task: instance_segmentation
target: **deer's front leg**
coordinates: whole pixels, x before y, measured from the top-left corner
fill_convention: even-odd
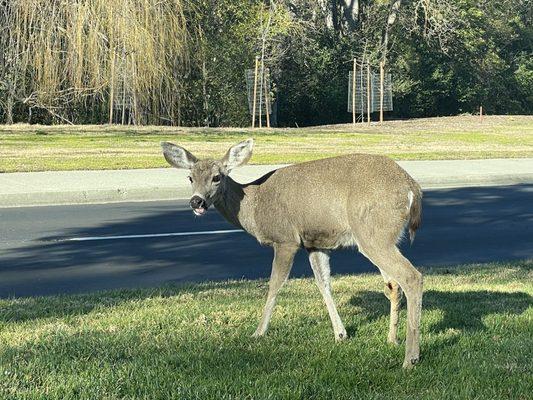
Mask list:
[[[286,281],[288,277],[293,264],[294,257],[298,249],[298,247],[292,245],[274,244],[274,256],[271,275],[269,283],[269,289],[267,299],[259,325],[253,335],[255,338],[263,335],[267,332],[268,327],[276,301],[276,297],[280,289]]]
[[[347,338],[347,332],[337,311],[331,292],[330,275],[329,254],[327,251],[313,250],[309,250],[309,259],[315,278],[316,283],[322,295],[326,305],[333,327],[336,342]]]

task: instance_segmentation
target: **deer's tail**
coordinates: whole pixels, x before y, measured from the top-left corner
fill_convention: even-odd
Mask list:
[[[416,230],[420,227],[421,223],[422,209],[422,192],[419,186],[417,184],[416,187],[411,189],[410,196],[410,205],[408,227],[409,232],[410,242],[413,243],[416,234]]]

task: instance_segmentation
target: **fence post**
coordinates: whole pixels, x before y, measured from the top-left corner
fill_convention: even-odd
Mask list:
[[[365,124],[364,113],[364,85],[364,57],[361,61],[360,76],[360,80],[361,86],[360,91],[361,111],[361,124]]]
[[[255,58],[255,65],[254,80],[253,97],[252,118],[252,128],[256,127],[255,126],[255,120],[256,106],[257,86],[257,77],[258,79],[257,73],[258,75],[259,58],[257,55]]]
[[[263,78],[265,89],[264,87],[265,99],[265,106],[266,118],[267,128],[270,128],[270,124],[269,105],[268,86],[267,84],[266,75],[264,72],[264,68],[263,70]]]
[[[384,115],[383,116],[384,98],[384,63],[382,60],[380,63],[380,124],[382,124]]]
[[[371,116],[371,103],[370,105],[371,97],[371,89],[370,70],[370,65],[367,61],[367,122],[370,126]]]
[[[259,128],[262,128],[262,106],[263,100],[262,96],[264,79],[264,60],[262,57],[260,63],[260,72],[259,72],[261,79],[260,78],[259,98],[259,109],[258,113],[259,121],[259,125],[258,123]]]
[[[110,87],[109,102],[110,100],[109,109],[109,124],[113,123],[114,99],[115,70],[115,55],[114,32],[114,27],[112,26],[111,28],[109,42],[109,46],[111,53],[110,58],[111,56],[110,79]],[[113,8],[110,8],[109,20],[113,22]]]
[[[356,91],[356,58],[354,58],[353,61],[352,82],[352,120],[354,127],[356,123],[356,111],[355,107]]]
[[[114,95],[115,75],[115,51],[113,47],[111,50],[111,66],[110,70],[111,75],[110,82],[110,92],[109,99],[110,103],[109,106],[109,124],[113,124],[114,99]]]
[[[124,125],[125,123],[125,115],[126,95],[126,75],[124,72],[122,83],[122,87],[123,91],[122,96],[122,110],[121,121],[121,125]],[[126,56],[123,51],[123,54],[124,64],[126,64],[126,60],[125,62]]]

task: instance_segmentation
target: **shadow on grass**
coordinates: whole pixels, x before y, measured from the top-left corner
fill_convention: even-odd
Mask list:
[[[52,333],[20,346],[6,346],[0,353],[0,365],[6,372],[6,387],[25,387],[37,395],[45,387],[39,379],[47,380],[49,374],[57,374],[76,386],[76,398],[122,398],[127,397],[170,398],[169,393],[178,393],[184,398],[288,398],[292,399],[353,398],[375,399],[388,397],[405,398],[425,398],[440,387],[415,372],[406,376],[400,368],[403,350],[384,345],[376,345],[373,338],[371,348],[364,347],[364,341],[355,339],[339,345],[328,339],[315,326],[309,329],[312,333],[304,338],[300,335],[306,328],[285,327],[282,333],[276,332],[260,340],[250,338],[251,326],[219,327],[200,327],[191,322],[186,331],[174,332],[168,320],[162,324],[135,324],[119,331],[93,329],[72,334]],[[425,308],[442,310],[443,318],[428,329],[435,332],[455,328],[470,332],[484,330],[483,317],[492,314],[521,314],[532,304],[531,296],[525,293],[503,293],[491,291],[443,292],[429,290],[425,295]],[[209,284],[192,287],[167,288],[156,291],[115,292],[108,296],[71,296],[72,308],[77,302],[80,314],[95,308],[160,296],[164,297],[213,289],[221,285]],[[463,368],[458,352],[471,350],[473,346],[484,346],[490,351],[487,343],[465,341],[457,351],[450,350],[450,345],[458,342],[458,336],[427,344],[419,373],[443,368],[443,357],[438,353],[446,353],[445,363],[452,363],[451,369]],[[383,294],[375,291],[364,291],[353,297],[350,304],[361,308],[361,312],[369,322],[388,315],[388,304]],[[52,304],[48,298],[32,299],[31,306],[35,315],[49,315],[52,309],[61,317],[61,301],[70,299],[57,297]],[[482,398],[500,398],[500,382],[479,380],[472,384]],[[445,374],[437,379],[443,379],[448,392],[462,392],[461,382],[451,374]],[[49,398],[72,397],[70,385],[52,387]],[[233,282],[231,288],[240,291],[250,283]],[[518,358],[521,351],[516,345],[509,350]],[[78,374],[92,379],[77,382]],[[74,311],[67,302],[67,315]],[[473,398],[466,391],[460,398]],[[84,300],[93,305],[83,309]],[[489,375],[498,371],[492,365]],[[43,375],[35,379],[38,369]],[[361,397],[351,397],[355,391]],[[520,393],[527,391],[521,386]]]
[[[463,292],[428,290],[424,298],[424,310],[439,310],[438,318],[424,330],[437,333],[452,329],[462,331],[456,336],[441,335],[422,342],[422,363],[411,375],[400,369],[404,348],[387,346],[384,337],[374,336],[375,329],[340,345],[333,342],[326,314],[322,313],[323,323],[305,325],[306,309],[299,307],[298,326],[283,323],[280,329],[273,328],[267,337],[257,340],[249,337],[257,321],[246,316],[226,325],[222,320],[214,324],[199,321],[196,317],[213,310],[238,314],[242,301],[257,298],[257,316],[266,294],[266,280],[225,282],[163,287],[158,289],[128,290],[79,295],[17,299],[0,302],[0,325],[16,322],[30,322],[36,318],[65,319],[67,323],[51,325],[29,339],[0,346],[0,370],[4,373],[0,394],[2,399],[2,384],[11,395],[25,389],[36,398],[46,391],[46,398],[179,398],[242,398],[317,399],[448,398],[505,398],[506,388],[512,388],[516,398],[526,398],[527,384],[518,384],[529,361],[524,351],[528,342],[527,328],[521,329],[511,341],[500,344],[491,341],[490,327],[483,325],[486,315],[519,316],[532,305],[532,296],[523,292],[509,293],[485,290],[471,290]],[[196,295],[213,290],[205,309],[186,310],[188,318],[181,320],[166,314],[168,310],[179,306],[180,298],[173,299],[154,318],[152,310],[144,308],[137,316],[134,310],[142,301],[184,295]],[[389,301],[379,291],[361,291],[352,297],[346,307],[357,307],[364,325],[378,320],[386,330]],[[437,269],[427,274],[441,278],[449,273],[474,277],[492,273],[495,279],[518,281],[529,268],[529,264],[513,268],[512,277],[505,277],[498,267],[463,267],[456,271]],[[79,329],[76,321],[68,321],[69,317],[92,313],[103,321]],[[122,305],[133,315],[106,320],[105,312]],[[461,354],[471,353],[482,360],[464,360]],[[469,386],[465,388],[457,373],[468,376]],[[215,298],[218,289],[224,289],[224,303]],[[47,383],[58,376],[67,383],[61,385]],[[502,375],[501,365],[514,367]],[[23,335],[34,328],[30,326],[22,330]],[[486,365],[484,370],[477,369],[478,363]],[[433,379],[427,379],[428,370],[433,374]],[[470,335],[473,340],[459,340]],[[434,385],[436,379],[443,385]]]
[[[168,285],[155,289],[149,289],[106,291],[83,295],[23,298],[0,302],[0,323],[23,322],[44,318],[60,318],[84,315],[103,308],[115,307],[125,303],[154,298],[171,297],[219,288],[239,291],[246,287],[250,288],[257,287],[266,288],[267,283],[264,279],[255,281],[211,282],[193,284],[175,285]],[[483,316],[495,313],[503,313],[520,314],[533,304],[533,297],[523,292],[510,293],[482,290],[478,291],[452,292],[430,290],[424,292],[423,303],[423,310],[440,310],[443,314],[442,320],[431,327],[431,331],[438,332],[451,328],[466,330],[483,330]],[[361,291],[350,299],[349,304],[360,308],[360,312],[365,320],[372,321],[389,315],[389,302],[380,291]],[[347,326],[349,336],[353,336],[356,327]],[[403,299],[401,308],[405,309],[405,299]]]
[[[442,319],[429,327],[430,331],[436,333],[451,329],[455,329],[467,331],[481,331],[486,330],[482,319],[489,314],[520,314],[533,305],[533,298],[528,293],[520,292],[508,293],[482,290],[478,291],[452,292],[430,290],[423,293],[423,310],[440,310],[443,314]],[[381,292],[371,291],[363,291],[352,297],[349,303],[353,306],[359,307],[369,322],[389,315],[389,302]],[[402,309],[406,307],[405,300],[402,301]]]
[[[199,292],[221,288],[227,291],[228,289],[237,291],[242,290],[243,285],[266,287],[267,283],[263,280],[254,282],[241,282],[237,281],[223,282],[189,283],[163,286],[155,289],[128,289],[109,291],[94,292],[90,294],[85,294],[54,296],[30,297],[0,300],[0,323],[8,323],[25,322],[39,319],[72,317],[85,315],[97,310],[116,307],[128,302],[136,302],[153,298],[165,298],[189,294],[194,294]]]

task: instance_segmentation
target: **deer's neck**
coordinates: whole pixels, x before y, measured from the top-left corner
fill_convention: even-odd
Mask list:
[[[225,184],[225,190],[214,203],[215,206],[225,219],[232,224],[253,234],[253,219],[252,208],[254,193],[255,192],[252,187],[240,184],[227,176]]]

